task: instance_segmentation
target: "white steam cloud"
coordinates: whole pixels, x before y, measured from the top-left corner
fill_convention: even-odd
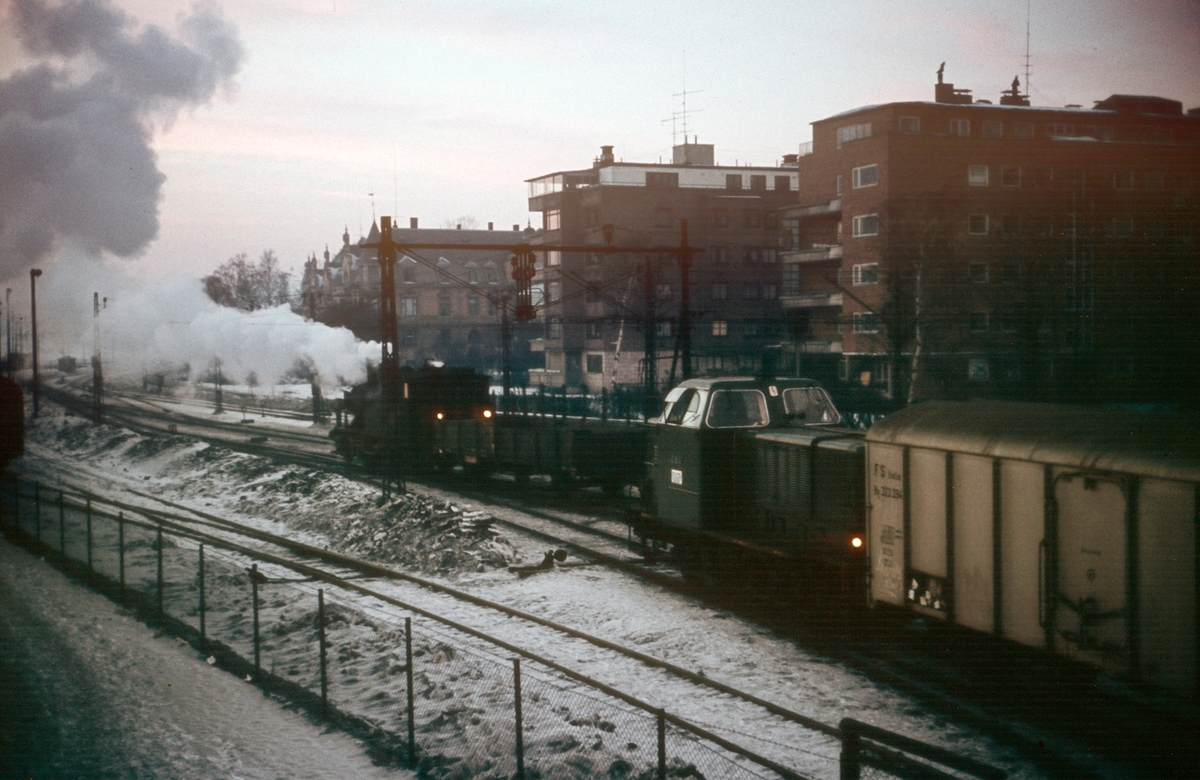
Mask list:
[[[130,278],[119,266],[86,257],[72,261],[71,266],[87,270],[83,274],[60,274],[51,269],[38,279],[38,332],[44,341],[42,360],[51,360],[62,354],[88,359],[94,347],[93,291],[109,301],[98,317],[99,339],[106,377],[138,381],[143,372],[190,365],[194,381],[220,358],[223,373],[229,383],[244,383],[252,370],[263,387],[276,383],[300,361],[314,368],[324,389],[332,390],[341,383],[354,384],[365,379],[365,363],[380,361],[380,344],[358,341],[349,330],[307,321],[284,305],[249,313],[216,304],[203,292],[198,279],[179,277],[150,284]]]
[[[244,55],[236,30],[212,3],[199,3],[179,19],[175,36],[155,25],[140,27],[134,19],[104,0],[70,0],[54,6],[40,0],[10,0],[3,24],[12,30],[31,63],[0,82],[0,278],[13,276],[49,255],[61,241],[123,257],[134,256],[158,235],[158,201],[164,179],[150,145],[156,122],[169,123],[179,110],[208,102],[219,88],[230,88]]]

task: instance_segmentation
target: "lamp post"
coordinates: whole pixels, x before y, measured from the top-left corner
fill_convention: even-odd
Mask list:
[[[32,340],[33,386],[33,416],[37,417],[39,410],[40,392],[38,370],[38,346],[36,312],[36,278],[42,275],[42,270],[34,268],[30,270],[31,288],[31,306]]]
[[[6,358],[5,365],[7,377],[11,380],[12,376],[12,336],[11,332],[12,318],[11,301],[10,303],[12,289],[7,287],[6,292]]]

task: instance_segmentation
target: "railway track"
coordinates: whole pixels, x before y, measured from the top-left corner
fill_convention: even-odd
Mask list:
[[[799,778],[809,776],[793,767],[811,765],[813,756],[833,757],[841,734],[836,727],[796,712],[788,707],[614,641],[431,580],[310,544],[135,491],[126,491],[168,507],[169,511],[89,492],[64,480],[61,488],[76,496],[79,508],[86,497],[98,511],[106,506],[132,520],[141,519],[172,534],[227,551],[244,567],[256,560],[264,574],[277,578],[282,571],[337,588],[337,595],[326,595],[364,609],[364,600],[373,600],[428,619],[484,644],[492,653],[498,648],[532,660],[566,677],[625,700],[651,698],[656,706],[671,709],[674,720],[726,748],[747,756],[785,778]],[[711,713],[732,705],[757,724],[752,735],[707,722]],[[533,651],[529,647],[554,649]]]

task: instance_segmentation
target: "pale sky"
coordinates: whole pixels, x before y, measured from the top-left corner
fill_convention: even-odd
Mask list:
[[[337,248],[344,225],[355,240],[375,213],[420,218],[423,228],[466,214],[507,229],[528,219],[525,179],[558,170],[589,166],[601,144],[613,144],[618,159],[653,162],[670,156],[673,114],[683,107],[675,94],[689,89],[687,133],[715,146],[718,163],[771,164],[811,137],[810,122],[857,106],[903,100],[932,100],[936,68],[946,61],[946,80],[993,101],[1025,68],[1026,2],[989,0],[821,2],[522,1],[229,0],[217,6],[245,50],[231,88],[218,88],[207,102],[152,116],[151,144],[161,174],[157,236],[125,263],[138,276],[203,275],[238,251],[255,256],[269,247],[297,271],[308,253]],[[1192,0],[1034,0],[1030,5],[1033,104],[1086,106],[1115,93],[1158,95],[1200,107],[1200,4]],[[14,37],[13,10],[19,2],[56,8],[60,0],[0,0],[0,77],[9,77],[35,62],[51,62],[82,78],[88,61],[27,53]],[[174,0],[71,0],[118,8],[142,25],[157,24],[173,37],[193,3]],[[74,219],[102,219],[107,205],[98,202]],[[5,258],[3,267],[12,275],[21,258]]]

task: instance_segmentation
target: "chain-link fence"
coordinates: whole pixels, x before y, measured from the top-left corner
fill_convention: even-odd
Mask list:
[[[429,619],[416,626],[393,605],[356,591],[326,589],[272,557],[145,513],[101,511],[95,499],[9,478],[0,487],[0,504],[6,529],[17,531],[121,601],[198,646],[211,660],[319,711],[369,739],[377,753],[416,768],[423,777],[488,780],[599,777],[634,780],[662,778],[800,778],[814,772],[790,770],[626,694],[529,659],[516,660]],[[844,720],[840,777],[855,778],[910,765],[884,761],[921,743],[883,739],[889,733]],[[942,763],[959,770],[983,765],[931,748]],[[837,760],[831,756],[815,773],[830,778],[838,774]]]

